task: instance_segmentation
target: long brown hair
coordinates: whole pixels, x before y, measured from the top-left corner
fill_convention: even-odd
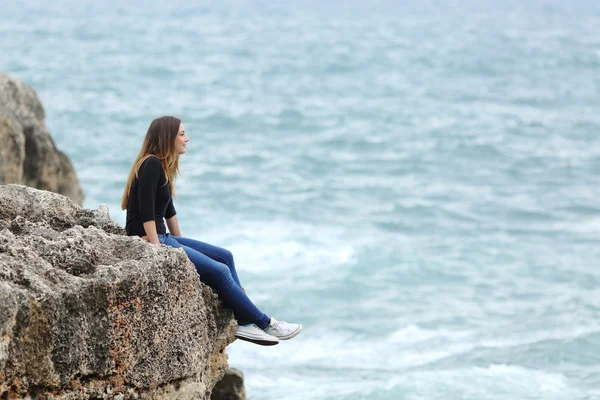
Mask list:
[[[131,187],[134,181],[138,176],[139,170],[144,161],[151,156],[156,156],[161,162],[165,175],[166,180],[173,196],[175,195],[175,189],[174,182],[179,171],[179,154],[176,149],[175,144],[175,140],[178,134],[181,120],[172,116],[163,116],[152,121],[148,129],[141,148],[129,173],[122,199],[121,206],[124,211],[127,208]]]

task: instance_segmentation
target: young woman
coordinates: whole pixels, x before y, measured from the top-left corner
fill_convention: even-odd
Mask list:
[[[121,203],[122,209],[127,210],[126,231],[129,236],[136,235],[153,244],[158,245],[162,244],[176,248],[182,248],[195,266],[201,280],[213,288],[226,306],[232,309],[238,322],[235,335],[240,339],[263,345],[276,345],[281,340],[291,339],[301,332],[303,325],[287,323],[270,318],[258,309],[245,294],[236,271],[232,253],[225,249],[181,236],[172,196],[175,192],[174,182],[178,172],[179,156],[186,152],[186,144],[190,141],[179,118],[169,116],[154,119],[149,127],[139,153],[129,174]],[[165,218],[169,233],[167,233],[163,218]]]

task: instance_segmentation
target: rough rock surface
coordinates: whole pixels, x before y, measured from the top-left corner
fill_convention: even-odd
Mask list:
[[[244,378],[243,373],[239,370],[234,368],[230,368],[222,379],[217,384],[214,388],[212,393],[211,400],[246,400],[246,394],[244,384]]]
[[[212,389],[225,373],[228,366],[225,348],[233,339],[235,325],[231,312],[223,307],[212,290],[200,282],[194,267],[181,249],[152,245],[137,238],[125,236],[121,227],[111,220],[106,209],[84,210],[64,196],[19,185],[0,185],[0,399],[209,399]]]
[[[78,178],[70,161],[64,153],[57,149],[44,123],[45,113],[36,93],[32,88],[15,79],[0,73],[0,144],[0,184],[13,183],[18,183],[63,194],[70,198],[79,205],[83,204],[83,192],[78,182]]]

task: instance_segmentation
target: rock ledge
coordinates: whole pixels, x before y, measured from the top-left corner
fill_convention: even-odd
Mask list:
[[[107,209],[89,210],[83,209],[64,196],[19,185],[0,185],[0,398],[70,399],[209,399],[213,388],[228,369],[225,347],[234,340],[235,324],[230,311],[223,307],[211,288],[201,283],[193,266],[182,250],[148,244],[138,238],[125,236],[122,228],[110,219]]]

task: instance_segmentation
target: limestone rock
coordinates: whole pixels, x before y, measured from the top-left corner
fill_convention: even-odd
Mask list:
[[[136,237],[125,236],[121,227],[111,220],[106,209],[84,210],[64,196],[19,185],[0,185],[0,398],[51,399],[209,399],[211,391],[228,369],[225,347],[233,341],[235,325],[231,311],[223,307],[211,288],[201,283],[194,267],[181,249],[152,245]]]
[[[244,384],[244,378],[243,373],[239,370],[234,368],[230,368],[222,379],[218,382],[214,388],[211,396],[211,400],[245,400],[246,396]]]
[[[70,161],[66,155],[57,149],[44,123],[45,117],[44,110],[34,90],[20,81],[0,73],[0,144],[0,184],[9,183],[19,183],[38,188],[64,194],[80,205],[83,203],[83,192],[78,182],[78,178]]]

